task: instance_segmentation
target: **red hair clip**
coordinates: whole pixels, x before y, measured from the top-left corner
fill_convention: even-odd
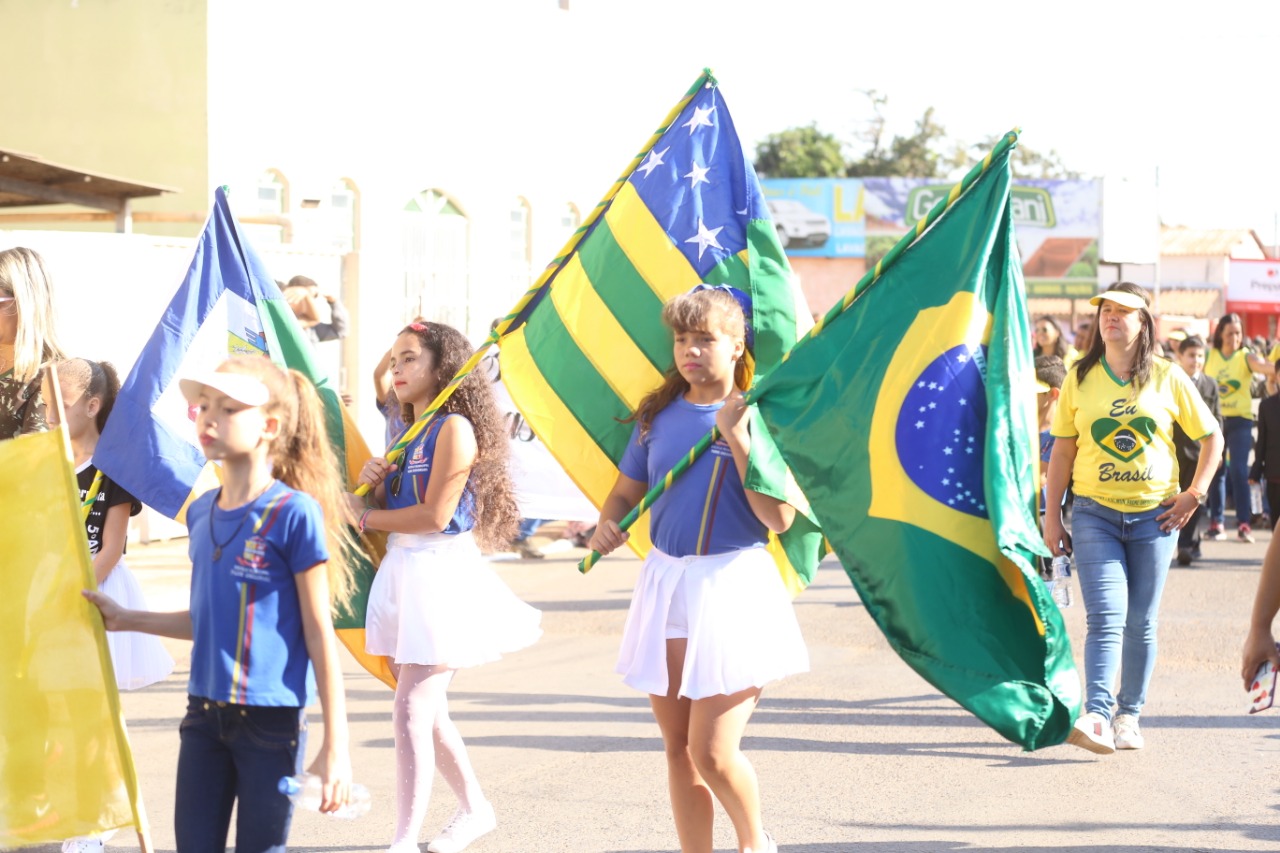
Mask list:
[[[417,332],[423,332],[427,331],[427,326],[423,324],[417,322],[409,324],[408,328],[413,330]]]

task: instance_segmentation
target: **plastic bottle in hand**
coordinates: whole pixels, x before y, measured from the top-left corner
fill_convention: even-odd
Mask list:
[[[322,785],[319,776],[312,774],[302,774],[294,777],[283,777],[278,784],[278,790],[285,795],[297,806],[315,812],[319,812],[322,799],[321,794]],[[353,782],[350,787],[350,798],[347,804],[336,812],[328,813],[327,816],[343,819],[354,819],[364,815],[370,810],[371,798],[366,786]]]
[[[1065,555],[1060,555],[1053,558],[1050,565],[1051,577],[1051,595],[1056,604],[1060,607],[1072,606],[1071,570],[1070,557]]]

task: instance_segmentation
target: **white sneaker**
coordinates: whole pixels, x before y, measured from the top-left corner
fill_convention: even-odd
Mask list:
[[[768,832],[765,832],[766,842],[766,846],[760,849],[757,853],[778,853],[779,849],[776,842]],[[745,853],[753,853],[753,848],[747,847],[749,848],[745,848]]]
[[[61,847],[62,853],[104,853],[105,845],[101,838],[83,837],[70,839],[63,841]]]
[[[492,805],[486,801],[474,811],[468,812],[459,809],[437,837],[431,841],[427,848],[428,853],[459,853],[476,840],[496,828],[496,816]]]
[[[1115,752],[1116,746],[1110,722],[1096,711],[1079,716],[1067,738],[1067,743],[1077,746],[1097,754],[1111,754]]]
[[[1142,749],[1145,742],[1140,730],[1137,716],[1126,714],[1116,715],[1113,724],[1115,749]]]

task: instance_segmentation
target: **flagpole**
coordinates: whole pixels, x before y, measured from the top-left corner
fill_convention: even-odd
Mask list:
[[[386,452],[385,459],[393,463],[402,455],[406,446],[421,434],[437,411],[444,405],[464,379],[476,368],[489,348],[506,334],[516,319],[570,257],[584,237],[600,219],[616,195],[657,142],[697,92],[706,85],[715,85],[716,81],[709,68],[705,68],[680,101],[674,107],[595,207],[587,219],[570,237],[560,254],[549,263],[532,286],[525,292],[510,312],[503,316],[484,341],[422,413]],[[371,488],[363,483],[354,491],[357,496],[367,495]]]
[[[928,228],[939,218],[987,171],[994,160],[1006,151],[1016,146],[1021,128],[1016,128],[1004,135],[998,144],[956,184],[951,189],[945,199],[941,200],[906,234],[823,316],[782,356],[782,363],[801,345],[815,337],[869,289]],[[645,510],[653,504],[680,475],[684,473],[719,436],[718,428],[713,427],[642,499],[640,503],[619,522],[619,529],[627,531]],[[601,554],[594,550],[578,564],[579,572],[586,574],[601,558]],[[756,385],[745,393],[745,401],[748,405],[756,400]]]

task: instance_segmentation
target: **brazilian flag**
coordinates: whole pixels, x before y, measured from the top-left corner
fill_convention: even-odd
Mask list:
[[[868,291],[764,379],[756,394],[760,413],[866,607],[897,653],[923,677],[1004,736],[1030,750],[1062,743],[1078,713],[1081,687],[1061,616],[1032,566],[1043,549],[1036,521],[1037,466],[1033,372],[1021,270],[1010,210],[1010,173],[1007,151]]]

